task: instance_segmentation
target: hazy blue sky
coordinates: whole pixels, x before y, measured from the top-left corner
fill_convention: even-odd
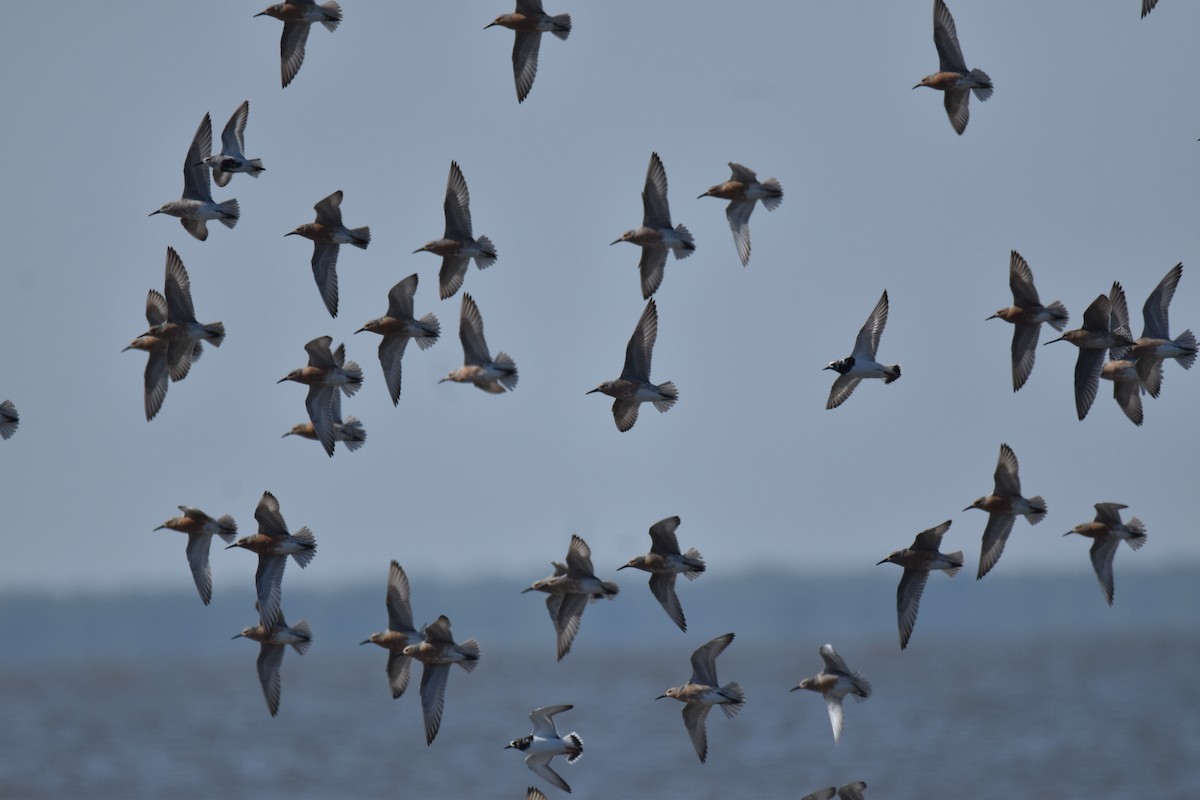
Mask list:
[[[1026,256],[1044,301],[1062,299],[1076,327],[1086,305],[1120,279],[1140,333],[1142,302],[1172,264],[1186,265],[1171,314],[1172,333],[1200,325],[1200,274],[1196,231],[1200,114],[1190,83],[1200,72],[1200,5],[1169,0],[1141,21],[1136,0],[1097,3],[951,2],[967,64],[993,76],[995,97],[972,106],[966,135],[954,135],[936,92],[910,87],[937,67],[929,2],[747,3],[687,2],[546,3],[575,19],[570,41],[545,38],[536,85],[522,106],[513,91],[510,31],[483,28],[509,0],[411,4],[347,1],[338,31],[312,30],[305,66],[288,90],[279,89],[279,24],[245,2],[58,4],[13,5],[0,37],[4,163],[0,392],[22,411],[20,432],[0,446],[0,528],[7,534],[0,588],[51,589],[190,586],[181,535],[151,531],[184,503],[235,517],[247,533],[261,491],[273,490],[291,527],[311,526],[320,548],[312,568],[288,576],[311,587],[362,579],[379,585],[392,557],[412,575],[464,576],[499,569],[521,583],[542,577],[576,532],[590,543],[602,577],[648,546],[648,525],[678,513],[682,543],[700,548],[713,570],[865,571],[920,530],[953,518],[943,549],[965,549],[973,573],[986,514],[959,510],[989,489],[1000,442],[1015,448],[1026,493],[1044,495],[1051,513],[1036,529],[1019,520],[995,574],[1045,568],[1090,572],[1086,542],[1060,535],[1091,516],[1096,501],[1122,501],[1148,525],[1149,544],[1117,555],[1118,603],[1122,573],[1200,561],[1193,504],[1200,377],[1167,363],[1163,397],[1147,401],[1143,429],[1125,420],[1105,383],[1087,420],[1074,418],[1072,345],[1042,348],[1026,388],[1011,392],[1008,324],[984,318],[1008,302],[1009,250]],[[633,431],[617,433],[605,398],[584,393],[620,372],[626,342],[642,310],[635,247],[607,244],[642,220],[640,194],[651,150],[660,153],[669,176],[672,218],[692,230],[698,252],[666,267],[653,379],[675,381],[682,399],[664,416],[645,406]],[[506,397],[436,380],[462,363],[457,333],[460,298],[436,300],[437,257],[411,251],[443,232],[442,200],[450,160],[459,162],[470,186],[475,229],[496,243],[498,263],[465,279],[483,314],[489,346],[516,359],[521,384]],[[160,416],[147,424],[142,409],[143,354],[120,350],[145,327],[144,296],[162,283],[165,248],[175,246],[190,272],[198,318],[226,323],[228,339],[171,388]],[[171,218],[146,214],[180,195],[183,156],[205,111],[217,135],[241,100],[250,99],[247,152],[268,167],[258,181],[240,175],[213,196],[240,200],[242,222],[196,242]],[[304,342],[327,333],[364,367],[366,385],[342,407],[366,425],[366,447],[327,458],[317,443],[280,435],[305,418],[303,387],[275,381],[305,361]],[[388,288],[414,271],[421,274],[415,309],[439,315],[444,338],[428,352],[409,347],[399,408],[388,400],[372,335],[352,332],[386,310]],[[372,227],[370,250],[342,248],[340,317],[325,312],[310,273],[311,243],[283,234],[313,217],[312,204],[341,188],[345,223]],[[865,382],[839,410],[823,408],[834,374],[820,368],[849,353],[856,333],[885,287],[892,307],[878,356],[904,366],[899,383]],[[754,211],[751,265],[740,267],[721,202],[695,197],[727,176],[731,159],[782,181],[786,198],[777,212]],[[213,553],[214,597],[251,581],[255,560],[243,553]]]

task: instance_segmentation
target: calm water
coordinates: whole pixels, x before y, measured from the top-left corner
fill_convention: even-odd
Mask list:
[[[759,623],[709,628],[683,599],[695,630],[685,635],[673,629],[649,596],[627,602],[654,635],[631,635],[632,644],[617,646],[605,607],[590,607],[574,649],[561,664],[554,661],[550,626],[539,601],[533,653],[523,626],[507,637],[454,624],[460,639],[475,634],[483,644],[483,661],[474,674],[452,670],[441,732],[432,747],[424,744],[416,676],[408,693],[393,702],[387,689],[382,649],[354,646],[383,620],[380,591],[363,629],[339,633],[313,615],[317,641],[309,655],[284,657],[281,715],[269,718],[254,672],[258,644],[208,633],[180,642],[179,622],[162,627],[170,646],[140,650],[136,642],[153,642],[153,630],[116,648],[104,645],[83,613],[75,635],[66,627],[55,640],[74,655],[43,658],[26,651],[0,665],[0,797],[203,797],[524,798],[525,786],[538,785],[552,798],[563,794],[541,783],[504,744],[530,731],[526,713],[535,706],[566,702],[576,707],[559,717],[560,732],[579,731],[586,754],[575,766],[553,762],[579,798],[795,798],[821,787],[863,778],[869,798],[1200,798],[1200,636],[1195,622],[1094,627],[1067,634],[1053,621],[1037,625],[1033,634],[958,625],[924,608],[909,650],[900,653],[893,629],[781,639]],[[717,663],[721,681],[737,680],[747,689],[747,706],[736,719],[709,715],[709,763],[700,765],[685,734],[677,701],[653,698],[689,677],[690,650],[728,628],[739,636]],[[787,690],[821,665],[816,650],[822,640],[834,641],[850,665],[870,678],[876,694],[864,703],[846,703],[846,731],[835,746],[823,701],[816,694]],[[1091,584],[1090,613],[1110,613]],[[931,581],[926,607],[940,599]]]

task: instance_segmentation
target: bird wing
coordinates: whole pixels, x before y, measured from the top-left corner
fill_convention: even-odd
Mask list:
[[[727,162],[732,172],[731,180],[740,182],[745,184],[756,183],[757,179],[755,171],[735,162]]]
[[[989,572],[998,561],[1002,554],[1008,537],[1015,523],[1016,515],[1009,513],[991,512],[983,534],[980,559],[977,578],[981,578]]]
[[[911,549],[925,552],[938,553],[942,538],[951,526],[951,521],[947,520],[939,525],[921,532],[916,537]]]
[[[311,23],[303,22],[284,22],[280,45],[281,59],[281,78],[282,86],[286,88],[294,78],[303,64],[305,53],[305,47]]]
[[[1172,267],[1148,297],[1143,308],[1144,326],[1142,338],[1169,339],[1169,307],[1182,273],[1182,262]]]
[[[395,284],[389,291],[387,316],[397,319],[413,318],[413,301],[419,282],[418,275],[414,273]]]
[[[517,13],[527,16],[539,15],[544,13],[542,0],[516,0],[516,10]]]
[[[168,317],[168,306],[166,300],[163,295],[155,290],[152,289],[148,292],[145,311],[146,318],[151,328],[156,327],[167,321]]]
[[[718,686],[715,660],[734,639],[734,633],[727,633],[711,640],[694,651],[691,657],[691,663],[693,671],[690,683],[711,686]]]
[[[432,742],[439,730],[444,707],[444,698],[445,688],[451,664],[434,664],[426,663],[423,670],[420,690],[424,719],[424,726],[428,745]]]
[[[1040,323],[1015,323],[1011,348],[1012,356],[1012,370],[1014,391],[1019,390],[1027,380],[1034,365],[1040,332]]]
[[[640,402],[636,400],[622,399],[619,398],[614,400],[612,410],[616,426],[620,432],[625,432],[629,430],[633,427],[637,420],[640,408]]]
[[[270,712],[273,717],[277,714],[281,695],[281,683],[280,672],[285,646],[263,642],[260,646],[260,653],[256,662],[256,666],[262,690]]]
[[[841,698],[831,694],[823,694],[824,697],[832,728],[835,743],[839,741],[844,725],[844,721],[843,704]]]
[[[166,300],[168,321],[179,324],[196,321],[191,297],[189,276],[179,256],[173,248],[168,247],[165,265],[164,294]]]
[[[660,603],[672,621],[682,630],[686,632],[686,619],[676,592],[676,575],[672,573],[661,574],[655,573],[650,576],[649,585],[651,592]]]
[[[751,249],[751,238],[748,222],[755,205],[755,199],[732,200],[726,208],[726,214],[738,254],[743,266],[748,265]]]
[[[1083,328],[1092,331],[1110,331],[1110,302],[1108,297],[1100,294],[1085,311],[1083,317]]]
[[[261,624],[269,630],[282,622],[281,601],[281,585],[288,557],[280,555],[260,555],[255,578],[256,593]]]
[[[705,763],[707,751],[706,719],[711,707],[710,705],[695,703],[689,703],[684,706],[682,714],[685,725],[694,748],[701,762]]]
[[[386,596],[386,603],[388,615],[388,625],[390,630],[408,633],[414,630],[413,619],[410,600],[410,588],[406,574],[397,561],[392,560],[390,565]]]
[[[1001,496],[1019,496],[1021,491],[1020,486],[1018,462],[1014,452],[1006,443],[1001,443],[998,460],[994,475],[995,488],[994,493]]]
[[[518,30],[515,34],[515,39],[512,56],[515,83],[518,101],[522,103],[531,90],[537,72],[539,51],[542,35],[540,31],[522,31]]]
[[[149,349],[144,376],[144,408],[147,420],[153,419],[160,410],[169,386],[169,373],[167,351],[167,346],[160,344]]]
[[[1115,330],[1121,327],[1128,333],[1131,329],[1126,295],[1120,282],[1114,282],[1109,295],[1110,315],[1107,330]]]
[[[643,246],[639,264],[642,294],[644,299],[650,298],[658,289],[663,279],[668,250],[666,246],[660,243],[652,243]]]
[[[211,534],[189,534],[186,550],[187,559],[197,588],[204,604],[208,605],[211,599],[212,589],[212,576],[209,561],[209,553],[211,542]]]
[[[304,347],[309,357],[309,366],[325,369],[330,369],[338,366],[331,350],[332,338],[328,336],[322,336],[309,341]]]
[[[851,782],[838,788],[838,793],[840,800],[864,800],[864,796],[863,791],[867,788],[867,784],[862,781]]]
[[[335,436],[333,406],[333,400],[339,389],[335,386],[329,386],[311,385],[306,398],[306,408],[318,439],[321,443],[328,455],[332,456],[336,441]]]
[[[1040,299],[1034,284],[1032,272],[1027,262],[1015,249],[1010,255],[1010,271],[1009,282],[1015,305],[1025,307],[1040,305]]]
[[[410,679],[412,658],[397,650],[390,650],[386,668],[390,688],[394,699],[400,697],[406,689]]]
[[[1085,349],[1081,348],[1078,353],[1075,371],[1075,396],[1077,415],[1080,420],[1084,419],[1095,399],[1098,389],[1098,382],[1105,358],[1105,351],[1101,349]]]
[[[556,631],[557,659],[560,660],[567,654],[580,627],[582,614],[587,604],[588,596],[581,594],[563,594],[548,598],[547,605],[553,615]],[[561,597],[556,604],[551,602]]]
[[[957,36],[955,23],[943,0],[935,0],[933,10],[934,40],[939,56],[939,71],[964,73],[968,72]]]
[[[529,769],[553,785],[562,790],[569,793],[571,789],[564,779],[553,770],[548,764],[554,755],[549,753],[531,753],[525,757],[525,762]]]
[[[801,800],[832,800],[837,793],[837,789],[834,787],[829,787],[809,794],[804,796]]]
[[[835,650],[831,644],[823,644],[820,649],[819,652],[825,664],[825,671],[828,672],[849,675],[850,671],[842,658]]]
[[[423,632],[426,642],[437,645],[454,644],[453,639],[450,620],[444,615],[440,615],[435,622],[424,626]]]
[[[532,735],[542,738],[558,738],[557,730],[552,718],[557,714],[572,709],[574,705],[566,704],[541,707],[534,710],[528,715],[533,727]]]
[[[656,341],[658,329],[658,315],[655,301],[650,299],[635,327],[627,346],[624,368],[621,374],[622,379],[638,382],[648,381],[651,369],[653,350]],[[664,264],[666,248],[662,248]]]
[[[858,334],[852,354],[856,361],[870,361],[875,359],[880,338],[887,321],[889,308],[888,294],[885,290]]]
[[[1139,381],[1114,381],[1114,398],[1121,408],[1124,414],[1136,425],[1141,425],[1144,420]]]
[[[397,404],[401,392],[402,376],[402,360],[409,338],[406,334],[388,334],[383,337],[379,344],[378,355],[382,368],[389,393],[394,405]]]
[[[281,514],[279,503],[271,492],[265,491],[254,512],[254,517],[258,525],[258,532],[276,539],[288,536],[288,529]]]
[[[1124,504],[1108,502],[1095,504],[1096,512],[1095,521],[1110,525],[1122,525],[1119,511],[1128,507]]]
[[[660,158],[656,152],[652,152],[647,173],[644,190],[642,194],[644,209],[643,226],[658,229],[672,227],[667,196],[668,188],[666,173]]]
[[[901,649],[905,648],[910,637],[918,614],[919,603],[929,575],[928,570],[905,568],[903,575],[897,589],[897,610]]]
[[[1114,593],[1113,560],[1121,539],[1114,536],[1105,536],[1094,541],[1090,549],[1090,555],[1094,569],[1108,604],[1112,606]]]
[[[336,268],[340,247],[337,243],[323,242],[314,242],[314,248],[311,264],[314,279],[325,305],[331,316],[336,317],[338,308],[338,278]]]
[[[594,576],[594,569],[591,558],[591,551],[585,540],[573,533],[566,557],[566,563],[569,575],[574,578]]]
[[[484,335],[484,330],[482,317],[475,302],[470,294],[464,293],[462,301],[459,333],[464,352],[464,364],[481,366],[491,361],[490,356]]]
[[[473,239],[471,214],[469,206],[470,200],[467,184],[459,165],[452,161],[449,173],[444,204],[445,226],[444,238],[462,241]]]
[[[844,375],[839,375],[834,382],[828,399],[826,409],[832,409],[838,407],[850,396],[861,381],[861,378]]]
[[[441,299],[445,299],[454,295],[462,287],[470,260],[469,257],[457,255],[448,255],[443,257],[442,265],[439,271],[439,291]]]
[[[680,516],[673,516],[659,521],[650,527],[649,534],[652,540],[651,552],[660,555],[679,555],[681,551],[677,540],[676,531],[681,522]]]
[[[328,228],[335,228],[342,227],[342,216],[339,208],[343,198],[343,192],[338,190],[319,201],[313,206],[316,213],[316,222]]]
[[[969,104],[970,90],[966,88],[958,88],[952,87],[945,90],[943,101],[945,110],[955,132],[961,135],[969,123]]]
[[[188,150],[183,170],[184,178],[183,198],[208,202],[212,202],[209,166],[202,162],[211,155],[212,132],[210,115],[206,113],[195,134]]]

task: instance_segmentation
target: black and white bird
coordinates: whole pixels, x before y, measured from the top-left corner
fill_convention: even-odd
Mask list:
[[[560,737],[552,718],[557,714],[572,709],[574,705],[562,704],[542,707],[534,710],[528,716],[534,728],[529,735],[510,741],[505,749],[517,749],[525,754],[525,764],[533,772],[563,791],[570,793],[571,789],[565,780],[550,767],[553,756],[564,755],[568,764],[575,764],[583,754],[583,742],[577,733],[572,732]]]
[[[887,321],[889,308],[888,294],[886,290],[860,330],[851,355],[837,361],[831,362],[824,368],[840,373],[831,389],[826,408],[831,409],[838,407],[851,395],[861,380],[868,378],[882,379],[886,385],[900,378],[901,370],[900,364],[884,365],[876,361],[876,354],[881,336]]]

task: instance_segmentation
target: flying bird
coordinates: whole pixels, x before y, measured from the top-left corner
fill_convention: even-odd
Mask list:
[[[208,237],[207,220],[217,220],[230,229],[235,228],[240,216],[240,211],[236,198],[216,204],[211,195],[209,168],[204,162],[210,156],[212,136],[210,116],[206,113],[194,136],[185,158],[184,169],[184,187],[181,199],[168,202],[149,215],[164,214],[180,218],[181,225],[196,239],[203,241]]]
[[[972,91],[979,101],[986,101],[992,96],[994,87],[990,78],[983,70],[977,69],[968,70],[958,40],[955,23],[943,0],[934,0],[933,12],[934,40],[939,57],[939,71],[923,78],[913,89],[924,86],[944,92],[944,105],[952,127],[960,135],[964,132],[969,120],[969,98]]]
[[[573,533],[566,557],[566,563],[552,562],[556,572],[551,576],[534,582],[521,593],[538,590],[547,594],[546,603],[549,614],[556,631],[557,659],[561,660],[568,652],[581,624],[582,613],[589,601],[604,598],[611,599],[619,593],[619,588],[615,583],[601,580],[595,576],[589,545],[580,537]]]
[[[411,607],[409,582],[404,571],[397,561],[391,560],[386,593],[386,604],[388,616],[388,627],[386,631],[373,633],[360,645],[373,643],[389,651],[386,668],[389,684],[393,698],[399,698],[408,686],[412,657],[404,654],[405,647],[422,642],[422,634],[414,627]]]
[[[334,32],[342,20],[342,10],[338,3],[331,1],[318,5],[312,0],[293,0],[272,5],[254,16],[268,15],[284,22],[280,45],[281,61],[281,82],[284,89],[290,84],[302,66],[305,55],[305,47],[311,25],[316,22],[323,24],[329,32]]]
[[[515,12],[498,16],[485,29],[498,25],[516,31],[512,57],[515,84],[519,104],[528,96],[536,76],[542,33],[548,31],[563,41],[567,40],[571,31],[571,18],[569,14],[549,15],[544,12],[541,0],[517,0]]]
[[[169,519],[153,530],[169,529],[187,534],[188,540],[186,551],[187,558],[194,582],[202,600],[206,606],[210,603],[212,592],[212,577],[209,562],[209,556],[212,536],[217,535],[228,544],[236,538],[237,526],[235,521],[230,515],[225,515],[215,520],[199,509],[180,505],[181,516]]]
[[[1173,358],[1185,369],[1190,369],[1197,359],[1197,339],[1189,329],[1172,340],[1169,333],[1169,307],[1182,274],[1182,262],[1172,267],[1148,297],[1143,307],[1144,326],[1142,336],[1133,343],[1128,354],[1136,360],[1136,372],[1152,397],[1158,397],[1161,389],[1161,365],[1166,358]],[[1124,326],[1128,327],[1127,311]]]
[[[1114,591],[1113,560],[1122,539],[1134,550],[1140,549],[1147,539],[1146,526],[1136,517],[1131,517],[1128,522],[1122,522],[1120,512],[1126,505],[1111,502],[1095,503],[1096,515],[1093,521],[1079,524],[1063,536],[1077,534],[1093,539],[1090,551],[1091,561],[1108,605],[1113,605]]]
[[[211,168],[213,180],[218,186],[223,187],[228,184],[234,173],[245,173],[257,179],[264,169],[261,159],[248,159],[244,154],[244,134],[249,112],[249,103],[247,99],[236,109],[223,130],[221,137],[222,147],[221,152],[204,158],[202,162]]]
[[[1083,420],[1094,402],[1101,372],[1105,359],[1105,350],[1114,347],[1133,345],[1128,331],[1122,332],[1113,330],[1111,308],[1111,298],[1120,293],[1123,298],[1123,289],[1115,281],[1108,297],[1100,294],[1084,312],[1082,328],[1065,331],[1061,337],[1051,340],[1045,344],[1066,340],[1079,348],[1075,372],[1075,400],[1078,419]]]
[[[291,645],[295,651],[301,655],[306,653],[312,642],[312,629],[307,621],[302,620],[294,626],[287,626],[281,611],[276,625],[270,626],[262,624],[246,628],[232,638],[248,638],[260,643],[260,652],[256,662],[257,673],[270,714],[274,717],[278,712],[281,695],[281,668],[283,656],[287,645]]]
[[[492,359],[484,335],[484,328],[481,314],[471,295],[465,292],[462,299],[459,334],[464,353],[464,366],[451,372],[438,382],[451,381],[461,383],[471,383],[485,392],[496,394],[514,390],[518,382],[517,365],[505,352],[500,352]]]
[[[439,290],[441,299],[445,299],[457,293],[464,281],[469,263],[473,258],[478,269],[485,269],[495,263],[497,256],[495,247],[487,236],[474,237],[470,207],[470,196],[464,176],[458,164],[452,161],[449,173],[444,204],[445,228],[443,238],[427,242],[413,253],[429,252],[444,258],[439,273]]]
[[[254,516],[258,526],[258,532],[237,540],[226,548],[242,548],[258,554],[258,566],[255,577],[256,593],[261,625],[268,630],[282,624],[281,597],[281,584],[288,556],[292,557],[300,568],[305,568],[314,558],[316,551],[315,535],[305,526],[292,535],[283,519],[278,501],[271,492],[265,491],[255,510]]]
[[[306,407],[315,432],[328,455],[332,457],[335,444],[335,417],[340,417],[340,402],[335,402],[334,397],[340,389],[347,397],[355,394],[361,386],[363,378],[361,369],[355,361],[345,361],[344,345],[339,345],[335,352],[331,350],[332,337],[322,335],[304,345],[309,357],[308,365],[291,371],[277,382],[292,381],[308,385],[309,389],[306,400]]]
[[[577,733],[572,732],[560,737],[553,719],[555,715],[572,709],[573,705],[564,704],[541,707],[528,714],[534,730],[529,735],[510,741],[505,749],[516,749],[526,754],[525,763],[530,770],[561,790],[571,793],[570,787],[562,777],[551,768],[550,763],[555,755],[564,755],[568,764],[575,764],[583,754],[583,742]]]
[[[618,570],[630,567],[651,573],[649,586],[652,593],[662,606],[671,620],[683,631],[687,631],[686,620],[675,588],[677,575],[681,574],[689,580],[694,580],[705,571],[705,564],[699,552],[693,548],[682,554],[677,540],[676,531],[681,521],[677,515],[657,522],[648,529],[652,542],[650,552],[645,555],[636,556]]]
[[[685,703],[682,714],[691,742],[702,764],[706,761],[707,752],[706,719],[712,707],[717,704],[728,718],[733,718],[745,703],[745,692],[736,681],[720,686],[718,681],[715,660],[734,639],[734,633],[727,633],[711,640],[694,651],[691,657],[692,675],[688,683],[681,686],[670,688],[656,699],[670,697]]]
[[[884,365],[875,360],[879,341],[887,321],[889,306],[888,295],[886,290],[860,330],[851,355],[843,359],[829,363],[824,369],[836,371],[840,375],[833,383],[826,408],[831,409],[838,407],[852,394],[863,378],[879,378],[887,385],[901,377],[900,364]]]
[[[349,451],[353,452],[362,447],[366,440],[367,434],[360,420],[352,415],[342,420],[340,395],[336,391],[330,394],[330,415],[332,422],[333,442],[343,442]],[[310,421],[293,426],[282,438],[293,435],[313,441],[320,441],[314,423]]]
[[[897,612],[901,649],[905,649],[914,627],[922,594],[931,570],[941,570],[952,577],[960,570],[964,563],[962,550],[943,555],[939,550],[942,538],[952,523],[948,521],[918,534],[910,547],[890,554],[877,564],[894,563],[903,567],[904,571],[897,590]]]
[[[16,407],[11,401],[7,399],[0,403],[0,438],[7,440],[13,435],[19,426],[19,414]]]
[[[647,304],[628,343],[623,371],[618,379],[604,382],[586,394],[599,392],[614,398],[612,411],[617,428],[621,432],[628,431],[636,423],[640,406],[643,402],[651,402],[660,413],[664,413],[675,404],[679,396],[677,388],[673,382],[669,381],[656,385],[650,382],[651,363],[658,330],[658,315],[655,301],[651,299]]]
[[[429,313],[418,320],[414,317],[413,300],[418,284],[418,275],[414,273],[394,285],[388,294],[388,309],[386,315],[369,321],[355,333],[367,331],[383,336],[377,352],[393,404],[397,405],[401,391],[402,359],[409,340],[414,339],[421,350],[425,350],[434,344],[440,336],[440,324],[435,314]]]
[[[480,648],[474,638],[457,645],[453,640],[449,619],[444,615],[422,629],[423,641],[407,645],[402,652],[404,656],[415,658],[424,664],[420,689],[427,745],[432,743],[439,730],[443,712],[445,688],[451,664],[456,663],[468,673],[474,670],[480,658]]]
[[[339,190],[326,197],[314,205],[317,220],[299,226],[284,236],[299,235],[314,242],[314,250],[311,263],[314,278],[325,305],[332,317],[336,317],[338,308],[338,292],[337,261],[341,244],[350,244],[366,250],[371,240],[369,225],[348,230],[343,224],[340,206],[344,193]]]
[[[1061,332],[1065,327],[1069,318],[1067,309],[1057,300],[1046,306],[1041,305],[1033,280],[1033,275],[1025,259],[1015,249],[1010,255],[1009,285],[1013,295],[1013,305],[1000,309],[987,319],[1000,318],[1014,325],[1011,349],[1013,392],[1020,390],[1027,380],[1033,368],[1041,324],[1047,322],[1056,330]]]
[[[843,700],[845,696],[852,695],[859,702],[870,697],[872,692],[871,684],[859,673],[849,670],[842,657],[838,655],[831,644],[823,644],[818,651],[826,666],[816,675],[804,679],[789,691],[803,689],[823,694],[833,731],[835,743],[839,741],[844,725]]]
[[[1048,510],[1044,500],[1040,495],[1027,499],[1021,496],[1018,461],[1012,449],[1002,442],[994,477],[994,490],[992,494],[974,500],[964,511],[974,508],[986,511],[989,515],[983,536],[977,579],[982,579],[995,565],[1001,556],[1018,514],[1024,516],[1030,525],[1037,525],[1045,516]]]
[[[667,195],[668,191],[667,177],[661,160],[656,152],[652,152],[642,195],[644,212],[642,226],[627,231],[610,244],[626,241],[642,247],[642,253],[639,263],[643,299],[649,299],[657,290],[663,278],[668,249],[674,253],[676,260],[686,258],[696,249],[691,233],[682,225],[672,226]]]
[[[698,198],[713,197],[730,200],[726,213],[741,263],[747,267],[750,256],[751,240],[748,222],[757,201],[761,200],[764,207],[769,211],[775,210],[782,203],[783,191],[778,179],[772,178],[760,183],[754,171],[738,163],[728,162],[733,174],[729,180],[711,187]]]

